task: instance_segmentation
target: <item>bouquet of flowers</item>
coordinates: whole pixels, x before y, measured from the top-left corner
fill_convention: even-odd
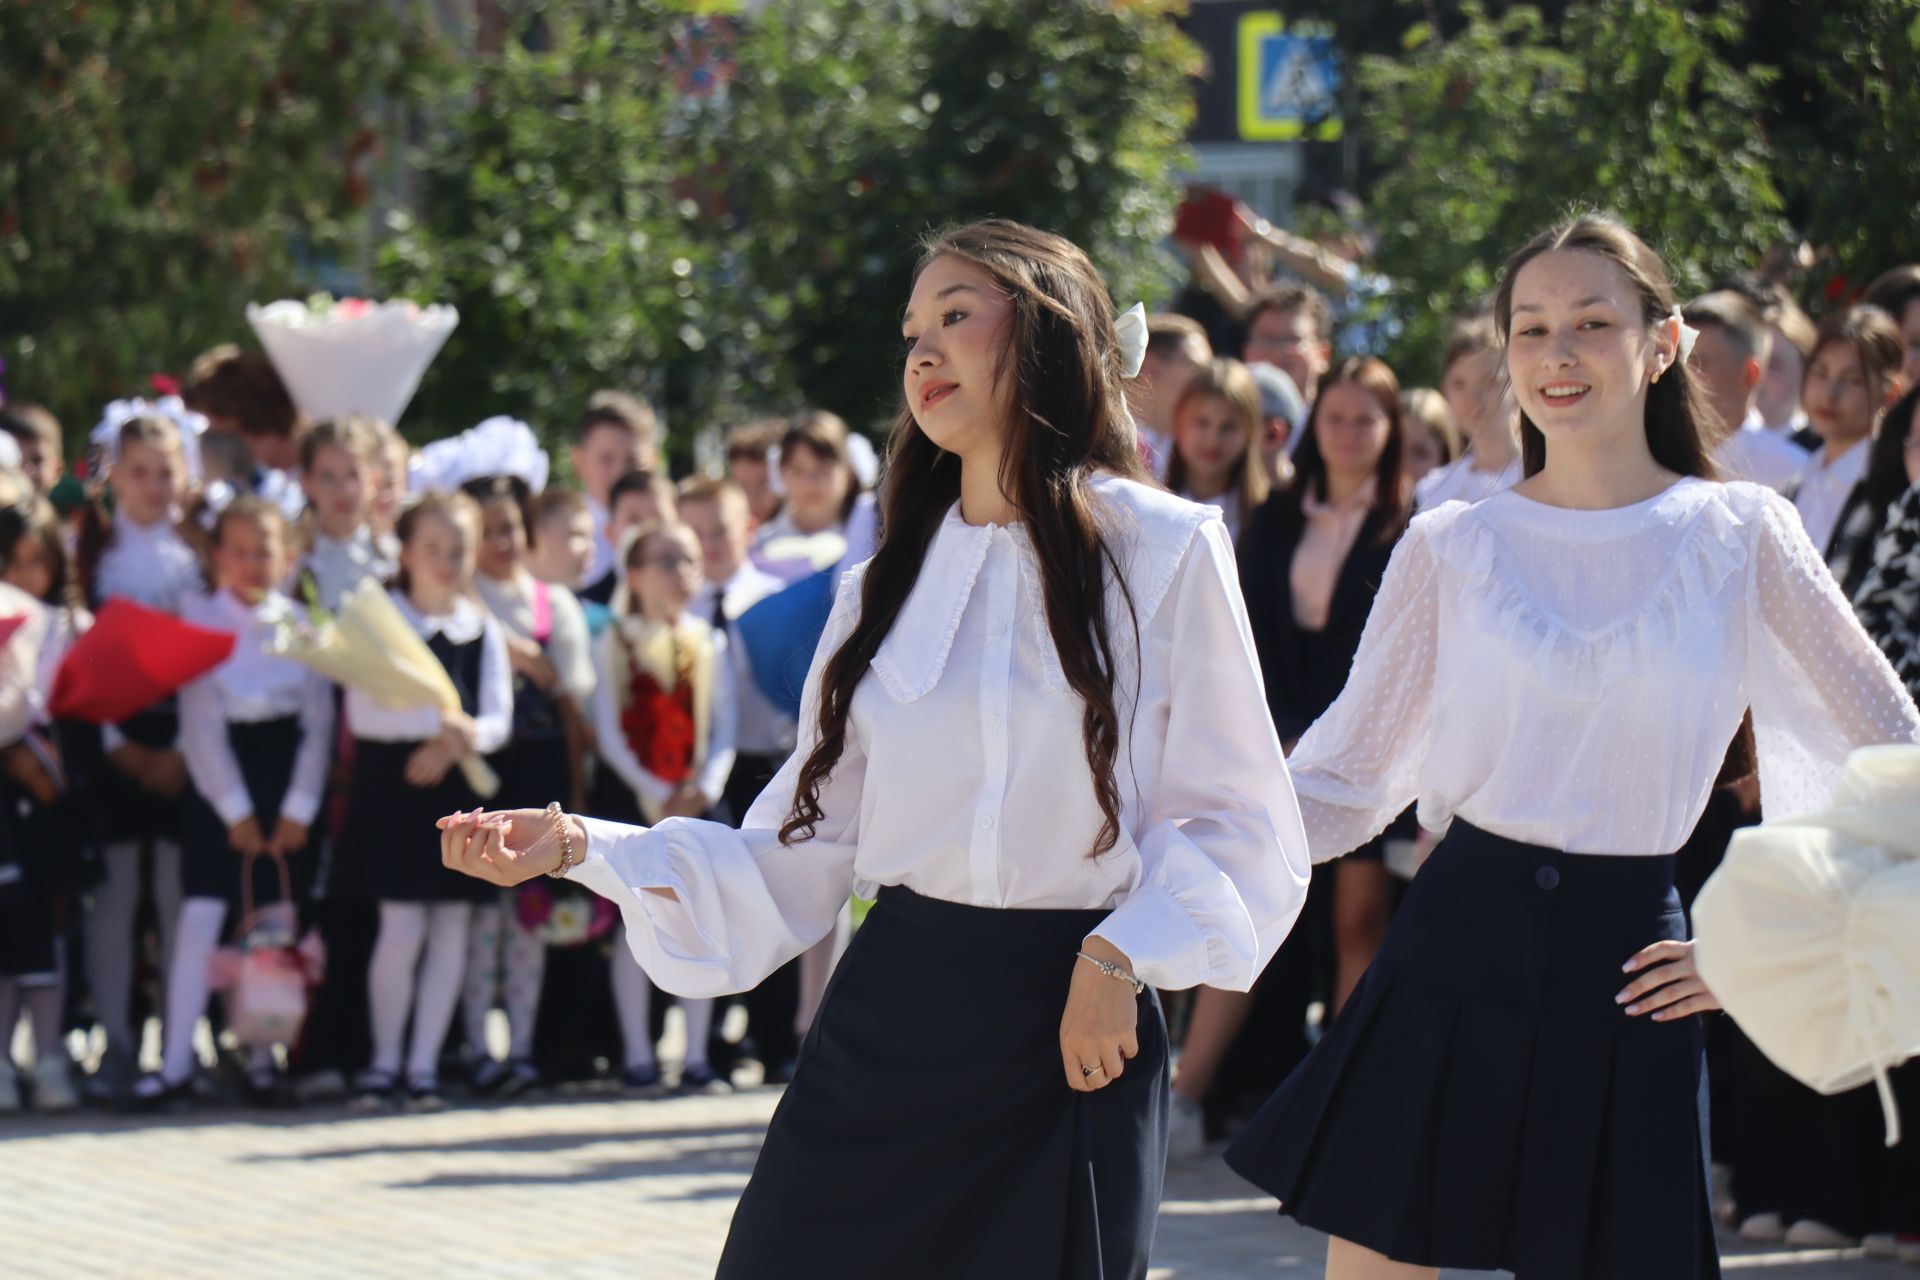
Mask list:
[[[49,697],[51,715],[101,724],[120,723],[217,667],[231,655],[236,640],[233,633],[200,627],[122,597],[106,601],[91,627],[67,652],[57,669]]]
[[[304,664],[337,683],[362,690],[383,704],[396,709],[432,708],[445,712],[462,710],[459,694],[443,666],[394,605],[384,588],[369,577],[347,592],[336,615],[329,617],[309,592],[307,620],[277,627],[270,643],[271,652]],[[467,755],[458,762],[464,776],[481,799],[496,794],[500,779],[478,755]]]
[[[394,424],[418,388],[423,373],[459,321],[455,308],[444,305],[421,307],[405,299],[383,302],[318,295],[305,301],[285,300],[247,307],[247,319],[300,410],[313,421],[359,412]]]

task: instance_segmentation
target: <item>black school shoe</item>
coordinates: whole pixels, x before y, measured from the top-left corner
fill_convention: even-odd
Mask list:
[[[354,1110],[362,1112],[374,1112],[393,1109],[398,1104],[398,1082],[394,1073],[378,1069],[369,1068],[355,1077],[349,1106]]]
[[[170,1085],[159,1073],[150,1073],[137,1080],[122,1103],[122,1109],[130,1114],[175,1115],[189,1111],[194,1104],[195,1096],[191,1078]]]
[[[437,1075],[422,1074],[408,1077],[406,1084],[406,1109],[415,1112],[435,1112],[445,1109],[447,1103],[440,1090]]]

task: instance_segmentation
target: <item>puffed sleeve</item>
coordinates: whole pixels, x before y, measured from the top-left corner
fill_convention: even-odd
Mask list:
[[[1125,952],[1136,976],[1157,988],[1178,989],[1201,984],[1246,991],[1287,934],[1303,904],[1309,877],[1307,847],[1284,756],[1267,711],[1262,679],[1239,586],[1229,532],[1217,517],[1200,526],[1161,611],[1172,611],[1164,744],[1157,793],[1150,804],[1151,823],[1137,837],[1142,879],[1093,933]]]
[[[850,731],[841,759],[820,791],[821,818],[812,837],[784,846],[777,835],[790,809],[802,764],[817,742],[821,669],[854,628],[863,573],[854,570],[843,578],[802,692],[801,742],[752,807],[739,831],[713,821],[671,818],[650,829],[585,818],[588,840],[583,862],[568,876],[619,905],[629,946],[653,981],[668,991],[693,998],[747,991],[828,933],[851,891],[866,762],[863,748]],[[674,898],[651,892],[647,889],[672,889]]]
[[[1365,626],[1347,682],[1338,698],[1302,736],[1289,761],[1314,863],[1324,862],[1361,846],[1378,834],[1417,797],[1420,773],[1430,742],[1436,663],[1439,600],[1437,558],[1427,538],[1428,521],[1459,504],[1447,504],[1429,516],[1417,517],[1393,552]]]
[[[1854,597],[1854,608],[1865,629],[1889,659],[1913,696],[1920,700],[1920,484],[1908,489],[1889,515],[1887,525],[1876,545],[1874,564]]]
[[[1920,741],[1920,711],[1883,653],[1866,633],[1790,504],[1770,492],[1759,514],[1755,548],[1749,566],[1748,686],[1753,715],[1764,817],[1774,818],[1821,809],[1831,802],[1849,753],[1860,746]]]

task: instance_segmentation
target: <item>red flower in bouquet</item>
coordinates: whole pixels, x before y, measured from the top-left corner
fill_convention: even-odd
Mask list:
[[[696,733],[691,683],[683,678],[672,692],[667,692],[650,672],[634,670],[629,698],[621,717],[622,732],[643,768],[670,783],[683,782],[691,772]]]

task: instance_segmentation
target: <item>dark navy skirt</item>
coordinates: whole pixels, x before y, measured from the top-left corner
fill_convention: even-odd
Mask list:
[[[1136,1280],[1144,1276],[1161,1192],[1166,1150],[1167,1045],[1161,1010],[1151,990],[1138,998],[1140,1052],[1115,1083],[1090,1094],[1072,1090],[1064,1079],[1057,1037],[1078,947],[1105,911],[989,909],[929,898],[898,887],[884,888],[833,977],[733,1221],[716,1280],[899,1280]]]
[[[1227,1163],[1281,1201],[1281,1210],[1304,1224],[1405,1262],[1450,1268],[1512,1271],[1522,1280],[1694,1280],[1719,1274],[1708,1201],[1705,1075],[1699,1019],[1662,1023],[1628,1016],[1614,1003],[1628,958],[1653,941],[1686,937],[1686,923],[1673,885],[1674,857],[1570,855],[1496,836],[1458,821],[1413,881],[1374,963],[1325,1036],[1230,1146]]]
[[[255,910],[280,902],[285,894],[298,905],[308,898],[316,867],[311,838],[306,846],[286,858],[288,877],[284,886],[272,858],[254,858],[250,865],[230,846],[227,826],[207,800],[196,792],[189,797],[182,865],[183,894],[188,897],[222,899],[235,909],[243,902],[242,877],[250,871]],[[304,731],[297,715],[255,723],[228,723],[227,733],[262,836],[271,838],[278,824],[282,804],[289,789]]]

